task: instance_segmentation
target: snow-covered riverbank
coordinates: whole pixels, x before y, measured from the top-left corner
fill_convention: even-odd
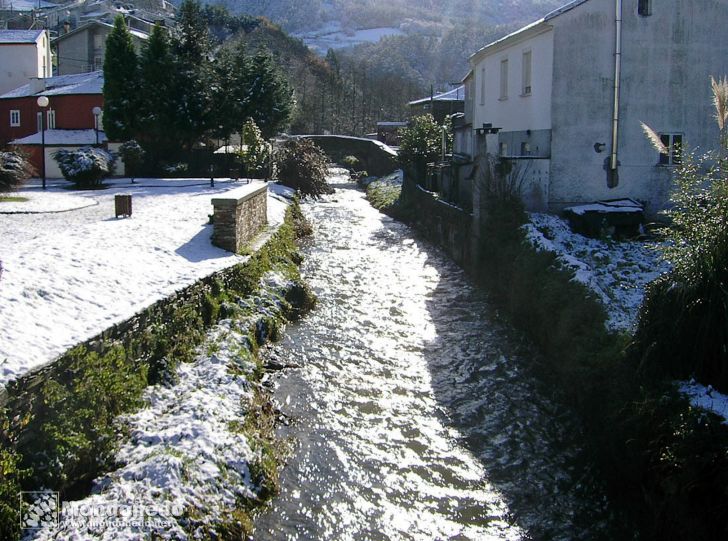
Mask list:
[[[210,330],[205,341],[197,350],[196,360],[178,366],[175,384],[149,386],[144,393],[145,408],[119,419],[129,435],[123,440],[115,458],[119,468],[95,480],[91,495],[78,501],[62,502],[59,524],[30,532],[26,540],[131,541],[146,538],[175,540],[206,538],[206,534],[231,522],[234,511],[242,501],[257,501],[259,491],[253,471],[254,465],[261,461],[261,450],[255,443],[259,435],[245,431],[246,415],[257,415],[251,411],[257,367],[250,352],[249,332],[260,319],[271,315],[280,317],[283,309],[280,300],[291,283],[278,273],[269,273],[261,279],[259,291],[254,298],[238,301],[243,316],[223,320]]]
[[[130,317],[145,307],[206,276],[241,261],[242,257],[212,246],[210,239],[212,232],[208,217],[212,212],[211,198],[239,185],[231,181],[217,181],[212,188],[208,179],[141,179],[132,185],[127,178],[109,181],[108,190],[71,193],[64,189],[66,182],[54,182],[45,193],[35,184],[14,194],[28,199],[27,203],[0,203],[0,212],[17,212],[25,207],[30,214],[0,214],[0,260],[3,266],[0,281],[0,385],[6,384],[29,370],[46,364],[71,347]],[[282,223],[286,205],[283,187],[275,186],[268,197],[268,220],[271,227]],[[133,216],[127,220],[114,217],[114,195],[120,193],[133,195]]]
[[[574,279],[589,288],[603,304],[608,314],[607,326],[616,331],[633,332],[647,284],[669,269],[669,265],[660,258],[659,252],[651,243],[636,241],[617,241],[588,238],[573,232],[564,220],[554,215],[531,213],[529,222],[524,227],[528,239],[536,248],[554,253],[563,268],[574,273]],[[728,420],[728,396],[694,381],[677,383],[679,390],[689,398],[693,406],[710,410]]]
[[[574,273],[574,279],[589,288],[603,304],[608,314],[608,327],[613,330],[632,331],[634,327],[647,284],[669,269],[669,265],[661,259],[657,250],[650,243],[635,241],[617,241],[589,238],[573,232],[564,220],[555,215],[532,213],[528,224],[524,226],[529,240],[536,248],[554,253],[563,268]]]

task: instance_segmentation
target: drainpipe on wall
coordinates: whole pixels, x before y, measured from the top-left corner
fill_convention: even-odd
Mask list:
[[[615,188],[619,182],[619,173],[618,168],[619,166],[618,155],[620,109],[621,71],[622,41],[622,0],[615,0],[615,55],[614,78],[614,95],[611,146],[611,153],[607,170],[607,184],[609,188]]]

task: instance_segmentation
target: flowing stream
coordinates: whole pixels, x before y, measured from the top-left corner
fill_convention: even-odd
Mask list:
[[[302,271],[320,299],[316,310],[299,323],[288,327],[285,339],[269,352],[283,361],[301,365],[274,378],[276,399],[291,423],[280,432],[292,442],[293,452],[281,475],[281,493],[256,521],[255,540],[367,540],[618,539],[612,514],[579,445],[576,423],[532,373],[537,359],[521,336],[501,321],[494,306],[440,250],[419,238],[411,229],[371,209],[363,194],[347,178],[339,175],[336,194],[304,207],[316,231],[303,249],[306,259]]]

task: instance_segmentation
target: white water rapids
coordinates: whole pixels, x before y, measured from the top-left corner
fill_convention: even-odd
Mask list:
[[[319,297],[319,306],[301,322],[288,328],[284,341],[274,347],[271,354],[302,366],[275,379],[276,396],[292,424],[281,432],[294,442],[294,452],[282,473],[282,492],[257,522],[255,540],[379,540],[600,539],[614,533],[605,499],[596,485],[578,444],[576,424],[532,374],[533,355],[522,338],[499,320],[496,309],[470,283],[465,274],[438,249],[417,237],[413,231],[372,209],[361,192],[342,175],[335,195],[303,206],[316,231],[304,249],[304,275]]]

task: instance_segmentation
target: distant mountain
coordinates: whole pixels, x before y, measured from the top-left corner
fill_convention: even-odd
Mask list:
[[[211,0],[208,2],[224,5],[231,13],[244,13],[263,16],[280,25],[289,32],[313,32],[331,23],[338,24],[345,32],[371,28],[390,27],[431,30],[465,21],[475,22],[491,26],[523,23],[541,16],[565,4],[566,0],[364,0]]]
[[[403,74],[415,85],[428,90],[431,84],[442,89],[449,83],[460,79],[467,70],[467,57],[487,43],[565,4],[567,0],[300,0],[208,0],[208,3],[224,6],[230,13],[242,13],[265,17],[300,39],[323,57],[329,49],[339,50],[347,48],[343,54],[361,62],[370,62],[373,71]]]

